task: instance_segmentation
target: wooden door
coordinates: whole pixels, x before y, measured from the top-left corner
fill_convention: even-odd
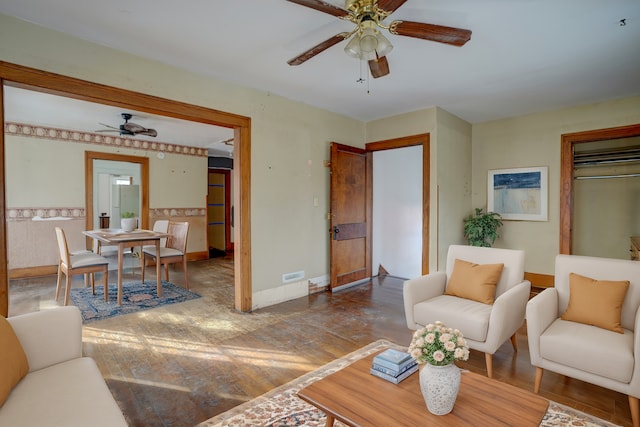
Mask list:
[[[339,144],[333,142],[331,146],[330,213],[330,285],[332,289],[371,277],[371,245],[370,241],[371,231],[371,174],[372,156],[362,149]]]

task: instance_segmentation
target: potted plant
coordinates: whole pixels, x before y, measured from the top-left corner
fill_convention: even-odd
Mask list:
[[[498,230],[502,225],[501,215],[495,212],[483,212],[483,209],[479,208],[475,208],[475,216],[472,215],[468,218],[464,220],[464,236],[471,246],[491,247],[497,237],[499,237]]]
[[[137,226],[137,218],[135,218],[135,213],[133,212],[123,212],[121,215],[121,227],[123,231],[129,232],[134,230]]]

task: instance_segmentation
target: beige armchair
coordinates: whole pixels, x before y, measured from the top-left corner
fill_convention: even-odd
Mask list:
[[[545,290],[528,302],[526,311],[527,329],[531,363],[537,368],[533,391],[539,392],[545,369],[628,395],[634,427],[640,427],[640,334],[636,334],[636,330],[640,330],[638,311],[640,304],[640,262],[636,261],[569,255],[557,255],[555,265],[555,286]],[[629,281],[628,287],[616,304],[599,290],[589,299],[581,301],[588,307],[583,312],[584,319],[562,320],[563,316],[574,319],[576,306],[580,301],[575,295],[586,296],[585,289],[602,289],[596,286],[607,286],[609,294],[618,285],[619,281]],[[573,290],[572,313],[568,317],[567,312]],[[584,278],[600,281],[584,286]],[[575,274],[582,276],[577,282]]]
[[[525,315],[525,309],[530,293],[530,282],[523,279],[524,275],[524,251],[516,250],[453,245],[449,247],[445,272],[437,272],[404,282],[403,293],[407,326],[411,329],[416,329],[439,320],[449,327],[459,329],[467,340],[470,349],[484,352],[488,378],[493,376],[492,356],[504,342],[510,338],[515,351],[517,351],[516,331],[522,326]],[[497,273],[494,297],[493,303],[482,302],[454,295],[446,295],[451,291],[450,282],[456,263],[456,259],[482,265],[495,264],[503,264],[502,271]]]

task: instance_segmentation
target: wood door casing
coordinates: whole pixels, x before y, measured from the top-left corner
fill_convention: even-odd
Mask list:
[[[362,149],[335,143],[331,143],[331,168],[330,191],[331,196],[330,229],[330,285],[331,289],[372,277],[371,276],[371,206],[369,202],[371,198],[371,172],[372,156]]]

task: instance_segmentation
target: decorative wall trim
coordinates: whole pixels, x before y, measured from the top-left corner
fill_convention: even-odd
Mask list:
[[[182,217],[205,216],[206,214],[206,208],[149,208],[149,214],[150,218]]]
[[[208,150],[204,148],[180,145],[163,142],[138,139],[128,137],[108,135],[64,129],[11,122],[5,123],[5,133],[9,135],[79,143],[85,143],[105,146],[120,147],[186,155],[202,157],[208,157]]]
[[[81,207],[28,207],[26,208],[13,208],[7,209],[7,221],[29,220],[61,218],[76,219],[84,219],[86,215],[85,208]],[[206,208],[153,208],[149,210],[150,218],[187,217],[206,216]]]
[[[13,208],[7,209],[7,221],[28,220],[33,220],[34,218],[47,219],[58,218],[81,219],[85,218],[85,209],[77,207],[63,208],[54,208],[48,207],[44,208],[40,207],[33,207],[29,208]]]

